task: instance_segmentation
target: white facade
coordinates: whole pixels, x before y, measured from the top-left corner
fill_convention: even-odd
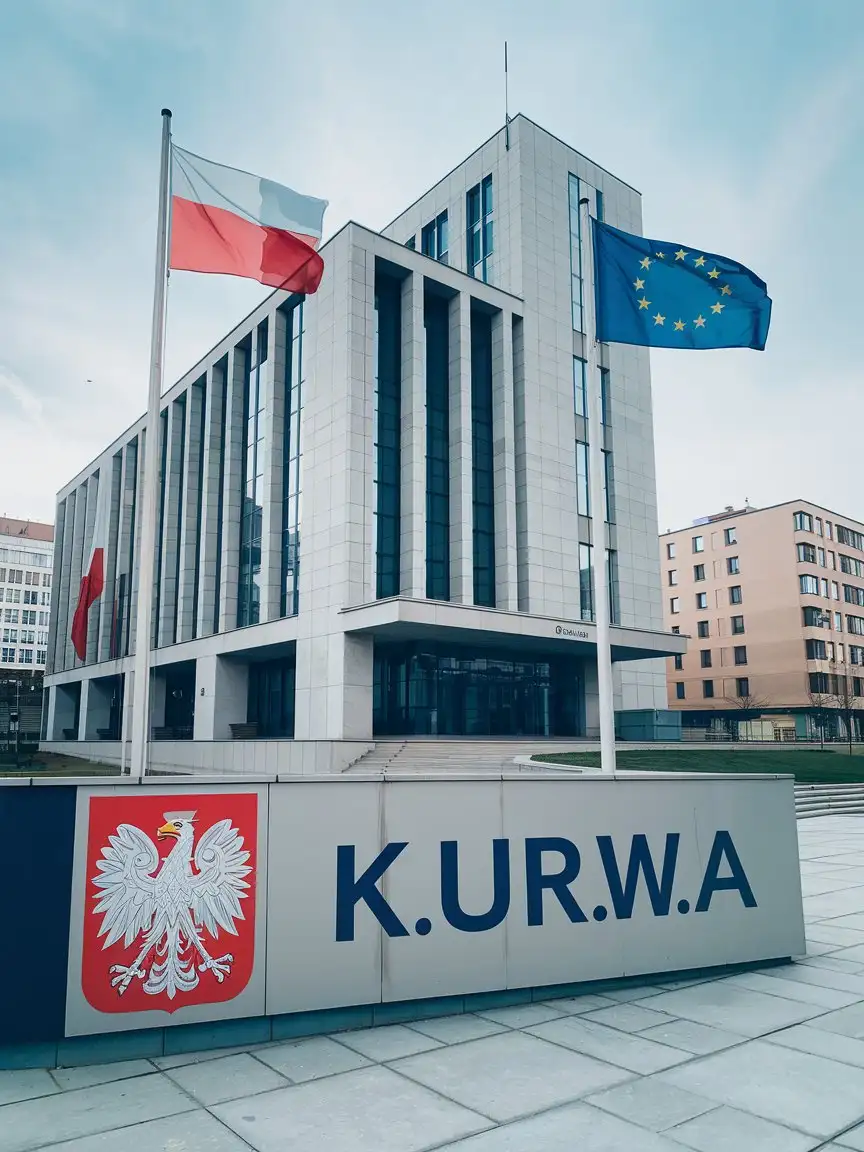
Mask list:
[[[640,195],[520,115],[480,148],[379,235],[351,222],[323,247],[326,272],[319,293],[303,301],[276,291],[162,397],[160,533],[155,570],[153,729],[155,738],[183,747],[182,763],[212,761],[209,742],[243,738],[280,742],[266,766],[292,772],[301,746],[315,767],[342,767],[378,735],[595,735],[596,669],[588,563],[591,534],[584,455],[588,432],[581,392],[581,289],[577,199],[584,194],[611,224],[640,232]],[[58,597],[49,647],[48,740],[117,741],[134,643],[137,541],[132,530],[139,504],[143,418],[59,493],[55,555]],[[662,631],[650,379],[647,350],[603,346],[614,614],[613,646],[621,714],[665,709],[664,655],[683,650],[683,641]],[[68,639],[76,592],[94,521],[98,483],[113,485],[106,595],[91,611],[87,661],[77,662]]]
[[[50,526],[0,517],[0,672],[45,672],[50,614],[53,550]]]

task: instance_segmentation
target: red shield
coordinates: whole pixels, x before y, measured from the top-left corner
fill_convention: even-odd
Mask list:
[[[117,795],[90,799],[82,962],[82,991],[91,1006],[101,1012],[126,1013],[157,1009],[171,1013],[184,1006],[224,1002],[235,998],[249,983],[254,961],[258,826],[258,796],[253,793],[172,793],[156,795]]]

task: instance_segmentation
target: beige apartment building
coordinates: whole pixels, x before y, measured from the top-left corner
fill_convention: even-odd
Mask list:
[[[767,508],[728,509],[659,538],[666,627],[688,637],[688,652],[667,659],[668,707],[681,711],[684,737],[727,733],[769,739],[819,738],[821,728],[827,738],[864,737],[864,525],[801,499]]]

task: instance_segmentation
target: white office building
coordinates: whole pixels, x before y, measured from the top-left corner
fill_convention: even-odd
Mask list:
[[[53,526],[45,524],[0,516],[0,678],[7,678],[10,673],[44,672],[46,665],[51,597],[53,546]]]
[[[592,529],[588,484],[579,197],[587,195],[596,214],[628,231],[641,232],[640,193],[519,115],[379,233],[350,222],[323,246],[326,274],[317,295],[304,299],[276,291],[163,396],[158,451],[161,475],[154,582],[152,725],[154,764],[283,772],[342,769],[382,737],[578,737],[598,731],[597,684],[591,583]],[[49,647],[47,741],[79,754],[116,756],[124,702],[131,708],[143,418],[59,492],[55,554],[57,597]],[[650,372],[646,349],[603,345],[604,428],[606,454],[613,639],[619,727],[623,735],[657,735],[678,718],[666,711],[664,656],[683,650],[683,639],[664,632],[659,571]],[[112,510],[105,597],[91,611],[87,660],[78,663],[68,638],[82,566],[92,532],[98,485],[111,484]]]

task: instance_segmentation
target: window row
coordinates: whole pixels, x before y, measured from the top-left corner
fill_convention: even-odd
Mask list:
[[[795,531],[804,531],[831,539],[835,538],[831,522],[826,520],[824,524],[824,533],[822,519],[801,511],[793,513],[793,523]],[[836,539],[838,543],[846,544],[864,553],[864,534],[840,524],[836,524]]]
[[[750,693],[749,677],[740,677],[735,679],[735,696],[740,699],[749,697]],[[702,680],[702,698],[707,699],[711,699],[715,698],[715,684],[714,680]],[[686,693],[685,682],[675,682],[676,696],[677,700],[682,700],[686,699]]]
[[[838,663],[842,664],[846,662],[844,643],[838,642],[817,640],[807,638],[805,642],[805,652],[807,660],[825,660],[831,663]],[[864,647],[855,645],[849,643],[848,648],[849,663],[857,665],[864,665]]]
[[[838,581],[830,581],[824,577],[818,577],[807,574],[799,574],[799,591],[803,595],[821,596],[828,599],[840,600],[840,593]]]
[[[45,650],[35,650],[31,648],[4,647],[0,648],[0,662],[7,663],[16,663],[17,656],[17,663],[25,665],[45,665],[47,654]]]
[[[701,535],[694,535],[691,539],[692,552],[699,555],[705,551],[705,536]],[[724,528],[724,546],[730,546],[738,543],[737,532],[737,527]],[[668,559],[675,559],[677,555],[677,546],[676,542],[669,542],[666,546],[666,554]],[[712,547],[715,542],[712,538]]]
[[[739,557],[726,557],[726,574],[731,575],[740,574]],[[701,582],[706,580],[706,570],[704,562],[693,566],[693,578],[695,582]],[[678,569],[669,569],[667,574],[669,586],[678,586],[679,582]],[[722,577],[722,567],[720,561],[714,561],[714,579]]]
[[[15,547],[0,546],[0,560],[4,565],[13,563],[28,567],[47,568],[52,567],[53,553],[37,552]],[[1,567],[0,572],[5,571]],[[5,578],[0,575],[0,579]]]
[[[840,705],[851,702],[852,698],[864,695],[864,677],[847,677],[841,674],[818,672],[811,672],[808,677],[809,691],[814,695],[836,697]]]

